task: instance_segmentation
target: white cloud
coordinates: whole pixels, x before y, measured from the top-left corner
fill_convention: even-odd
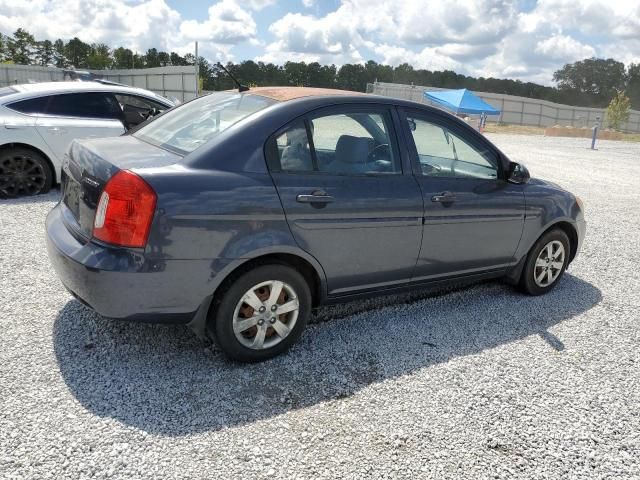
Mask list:
[[[321,18],[310,15],[305,15],[297,13],[289,13],[268,27],[277,40],[266,46],[266,53],[258,58],[261,60],[281,62],[287,59],[292,59],[310,61],[319,61],[330,63],[359,62],[364,61],[357,48],[365,44],[352,22],[338,12],[333,12]]]
[[[411,63],[417,68],[452,69],[463,74],[517,78],[550,84],[553,72],[565,63],[592,56],[613,57],[627,63],[640,61],[640,0],[539,0],[525,9],[521,0],[341,0],[331,12],[319,15],[321,5],[326,12],[327,3],[310,0],[300,0],[294,7],[304,13],[285,12],[268,26],[265,11],[274,12],[276,0],[212,0],[205,19],[195,20],[186,18],[162,0],[0,0],[0,32],[11,33],[21,26],[40,38],[69,38],[76,36],[88,42],[102,42],[114,46],[122,45],[142,52],[151,47],[184,53],[192,51],[194,40],[200,41],[200,52],[212,60],[243,60],[249,49],[239,49],[238,45],[251,46],[254,59],[283,63],[289,60],[341,64],[372,59],[390,64]]]
[[[98,2],[92,2],[80,0],[61,0],[39,1],[28,3],[29,8],[16,7],[17,2],[10,0],[0,0],[0,31],[10,33],[21,27],[33,33],[36,38],[67,39],[77,36],[88,42],[99,42],[114,45],[124,45],[137,50],[142,50],[153,46],[159,49],[169,48],[172,43],[172,34],[177,31],[180,21],[180,14],[171,8],[162,0],[148,0],[133,5],[121,0],[106,0]]]
[[[439,48],[435,48],[427,47],[418,52],[415,52],[402,47],[383,44],[377,46],[376,50],[382,57],[382,63],[396,66],[403,63],[407,63],[418,69],[441,70],[455,70],[459,71],[463,70],[463,65],[450,57],[441,53]]]
[[[213,59],[229,60],[234,57],[231,52],[232,47],[244,41],[259,45],[256,24],[249,10],[241,8],[235,0],[221,0],[212,4],[208,11],[208,18],[204,21],[184,20],[179,12],[168,6],[165,0],[142,0],[135,3],[125,0],[35,0],[29,4],[8,0],[0,0],[0,32],[11,33],[20,27],[27,29],[37,38],[62,38],[66,40],[76,36],[89,43],[106,43],[112,46],[125,46],[141,53],[152,47],[162,50],[171,50],[181,53],[193,52],[193,40],[201,40],[201,53],[211,55]],[[254,9],[259,9],[271,4],[274,0],[250,0],[249,5]]]
[[[272,5],[277,2],[275,1],[277,0],[245,0],[242,4],[247,4],[252,10],[261,10],[268,6]]]
[[[579,60],[587,57],[591,57],[595,55],[595,49],[591,46],[580,43],[571,37],[566,35],[555,35],[540,42],[535,48],[535,53],[542,55],[549,59],[566,61]]]
[[[243,9],[233,0],[223,0],[211,6],[208,10],[208,19],[203,22],[199,22],[191,20],[183,21],[180,26],[180,33],[185,40],[198,40],[207,41],[218,44],[236,44],[245,41],[253,40],[256,36],[256,24],[250,13]]]

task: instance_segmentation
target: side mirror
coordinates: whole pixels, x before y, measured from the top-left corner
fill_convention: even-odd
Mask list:
[[[528,170],[525,166],[515,162],[511,162],[509,166],[508,182],[515,184],[526,184],[530,179],[530,174]]]
[[[416,131],[417,125],[414,119],[408,118],[407,120],[408,122],[410,131]]]

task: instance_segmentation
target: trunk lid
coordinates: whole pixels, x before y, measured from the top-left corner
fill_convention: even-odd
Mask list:
[[[115,138],[107,138],[73,141],[63,163],[61,181],[62,203],[67,207],[65,217],[67,223],[74,231],[87,239],[91,237],[96,210],[100,196],[108,180],[120,170],[134,170],[151,167],[160,167],[173,164],[181,160],[181,156],[149,144],[131,136],[123,136]]]

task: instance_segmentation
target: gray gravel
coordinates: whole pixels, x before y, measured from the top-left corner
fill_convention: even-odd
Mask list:
[[[499,283],[488,283],[442,295],[401,297],[325,309],[291,353],[261,365],[236,366],[198,341],[186,327],[133,324],[103,320],[68,296],[49,267],[45,249],[43,220],[58,194],[0,203],[0,477],[5,478],[451,478],[640,478],[640,143],[599,142],[599,151],[588,150],[588,140],[492,135],[492,139],[513,158],[524,162],[534,175],[556,181],[580,195],[587,204],[588,234],[584,249],[556,290],[544,297],[528,298]]]

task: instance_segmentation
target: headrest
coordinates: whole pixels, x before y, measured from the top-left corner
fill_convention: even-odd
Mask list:
[[[341,135],[338,140],[336,147],[335,158],[336,161],[344,163],[365,163],[368,155],[369,154],[371,139],[364,137],[358,137],[347,135]]]

